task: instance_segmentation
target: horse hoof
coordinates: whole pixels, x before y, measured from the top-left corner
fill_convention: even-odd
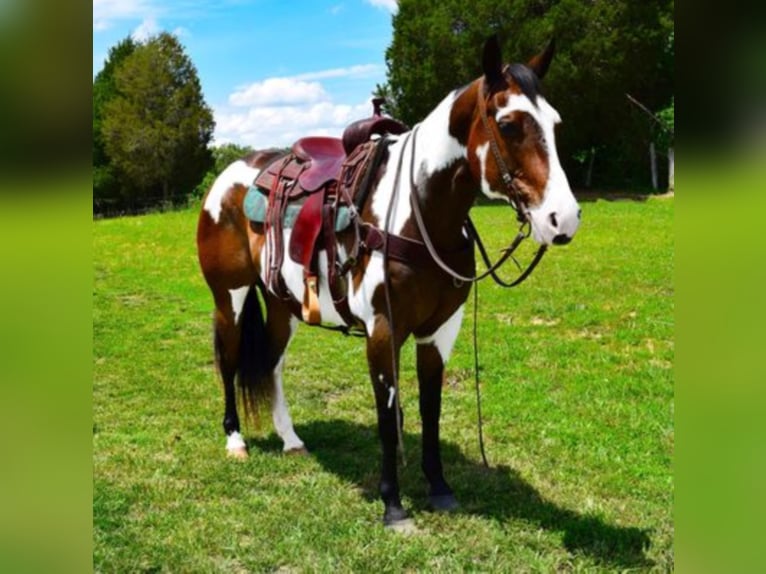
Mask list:
[[[227,456],[234,459],[243,460],[247,459],[249,455],[246,447],[236,447],[227,449]]]
[[[296,447],[288,449],[284,451],[285,454],[291,456],[304,456],[309,454],[309,452],[305,446],[299,446],[301,447]]]
[[[411,522],[411,521],[406,511],[400,506],[393,506],[386,509],[383,516],[383,523],[386,528],[392,528],[396,529],[396,525],[404,525],[407,521]]]
[[[430,505],[435,512],[451,512],[456,510],[459,508],[459,504],[453,494],[447,494],[445,495],[435,495],[429,496]]]
[[[418,530],[414,522],[410,517],[398,520],[384,523],[385,529],[395,532],[399,534],[408,535],[416,534]]]

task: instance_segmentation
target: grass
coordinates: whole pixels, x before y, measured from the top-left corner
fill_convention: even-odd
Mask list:
[[[296,429],[312,453],[306,457],[285,457],[270,425],[246,432],[252,453],[245,463],[225,458],[221,424],[223,403],[212,365],[211,300],[198,270],[194,248],[195,210],[94,222],[94,386],[93,390],[94,568],[101,572],[424,571],[544,572],[553,571],[672,571],[673,565],[673,199],[654,198],[647,201],[583,202],[583,226],[572,245],[551,251],[526,283],[510,292],[481,283],[478,322],[486,448],[491,468],[482,467],[476,437],[470,305],[448,371],[442,418],[443,453],[447,477],[463,507],[457,515],[436,515],[425,510],[425,483],[419,468],[419,427],[413,346],[403,352],[402,381],[407,466],[400,471],[405,505],[412,511],[418,532],[409,537],[386,531],[380,524],[382,505],[377,498],[378,443],[373,402],[361,340],[305,327],[299,329],[288,356],[284,381]],[[473,216],[489,242],[497,248],[513,236],[509,209],[478,206]]]

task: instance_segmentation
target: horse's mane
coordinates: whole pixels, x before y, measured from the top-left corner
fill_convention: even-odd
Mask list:
[[[528,67],[522,64],[514,63],[507,66],[505,71],[514,81],[519,87],[525,96],[527,96],[534,105],[537,101],[537,97],[541,92],[539,80],[535,73]]]

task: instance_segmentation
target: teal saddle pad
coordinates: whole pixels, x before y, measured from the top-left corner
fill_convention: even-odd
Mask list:
[[[250,186],[246,194],[243,204],[243,210],[248,219],[256,223],[264,223],[265,221],[268,208],[268,197],[255,186]],[[336,214],[335,229],[336,233],[342,231],[350,225],[351,219],[351,213],[349,207],[345,206],[340,206]],[[292,228],[304,203],[289,203],[286,208],[283,223],[283,228]]]

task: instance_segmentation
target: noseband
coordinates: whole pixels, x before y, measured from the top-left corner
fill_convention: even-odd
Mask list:
[[[487,133],[489,143],[503,181],[511,198],[510,202],[516,213],[517,218],[521,223],[518,233],[503,253],[499,260],[493,264],[469,215],[466,220],[464,227],[467,234],[475,243],[487,268],[486,272],[470,277],[464,276],[448,266],[439,255],[426,229],[420,208],[414,174],[415,154],[415,147],[418,125],[412,131],[410,171],[411,203],[417,226],[431,257],[440,268],[458,282],[475,283],[489,276],[501,287],[514,287],[523,282],[532,272],[547,250],[547,245],[541,245],[528,267],[513,282],[506,282],[497,275],[496,271],[511,257],[522,241],[530,236],[532,228],[531,219],[521,200],[521,196],[510,171],[500,152],[494,133],[490,126],[486,108],[484,83],[482,81],[478,97],[480,117]]]

